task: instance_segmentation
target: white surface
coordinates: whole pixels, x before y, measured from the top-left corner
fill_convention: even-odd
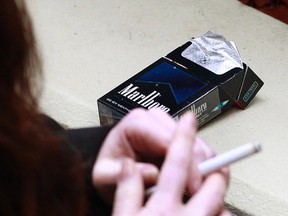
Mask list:
[[[77,127],[95,125],[99,122],[96,102],[98,98],[160,57],[187,41],[193,36],[199,36],[210,30],[224,35],[227,39],[235,42],[244,61],[262,78],[265,83],[250,107],[246,110],[231,109],[214,120],[200,130],[200,135],[207,141],[220,153],[250,141],[257,140],[261,141],[263,145],[263,153],[232,166],[232,181],[227,198],[228,202],[252,215],[263,216],[278,216],[288,215],[288,169],[286,165],[288,161],[288,116],[286,112],[288,91],[287,85],[288,81],[287,71],[288,67],[288,26],[251,8],[246,7],[235,0],[230,1],[220,0],[216,1],[208,0],[204,1],[188,0],[159,0],[155,1],[125,0],[120,1],[112,0],[49,0],[27,0],[31,9],[44,62],[44,69],[46,77],[42,101],[43,109],[61,122],[71,127]]]

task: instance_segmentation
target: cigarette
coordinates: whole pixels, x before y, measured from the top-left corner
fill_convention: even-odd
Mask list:
[[[199,171],[202,176],[205,176],[224,167],[249,156],[261,151],[262,147],[260,143],[258,142],[251,142],[246,144],[219,155],[219,156],[210,159],[199,164],[198,167]]]
[[[207,176],[207,175],[220,169],[233,163],[259,152],[262,150],[262,145],[258,142],[250,142],[248,143],[236,148],[229,151],[221,154],[213,158],[212,158],[200,163],[198,166],[199,171],[202,176]],[[147,197],[149,197],[152,193],[156,191],[156,186],[154,186],[147,189],[145,195]]]

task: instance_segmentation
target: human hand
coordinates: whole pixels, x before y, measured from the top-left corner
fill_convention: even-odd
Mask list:
[[[191,115],[185,115],[180,121],[177,127],[159,176],[159,180],[157,184],[157,189],[144,205],[144,197],[145,191],[144,182],[141,173],[133,160],[129,159],[124,160],[121,172],[119,176],[113,209],[113,216],[144,216],[163,215],[172,216],[176,215],[183,216],[181,215],[212,216],[227,216],[231,214],[224,209],[224,199],[226,190],[228,186],[228,172],[224,170],[208,175],[199,189],[185,204],[182,200],[183,192],[188,181],[192,181],[189,175],[191,168],[195,162],[190,153],[195,146],[195,121]],[[198,172],[194,175],[200,175]]]
[[[166,154],[168,148],[173,138],[177,126],[177,122],[164,112],[156,109],[149,110],[139,109],[135,109],[122,119],[111,131],[105,140],[99,153],[92,172],[92,181],[99,195],[108,203],[112,203],[116,185],[117,178],[120,173],[123,159],[129,158],[136,161],[136,165],[140,172],[144,180],[145,186],[148,187],[155,184],[157,179],[160,167]],[[201,184],[202,180],[201,176],[197,175],[197,170],[196,165],[200,162],[209,158],[215,154],[208,145],[200,139],[196,137],[195,147],[191,149],[190,156],[193,156],[195,164],[191,168],[191,174],[190,178],[191,180],[187,186],[187,190],[191,193],[195,192]]]

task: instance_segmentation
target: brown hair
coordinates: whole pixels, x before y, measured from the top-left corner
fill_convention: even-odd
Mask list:
[[[52,215],[84,215],[84,182],[82,169],[79,165],[78,156],[69,154],[59,139],[55,137],[42,120],[39,114],[36,93],[35,84],[41,74],[41,66],[39,58],[37,54],[32,26],[24,4],[22,0],[0,0],[0,113],[0,215],[21,215],[25,216]]]

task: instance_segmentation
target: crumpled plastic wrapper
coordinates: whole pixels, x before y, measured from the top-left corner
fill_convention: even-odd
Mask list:
[[[209,70],[218,75],[221,75],[236,67],[243,69],[243,63],[239,53],[234,42],[226,40],[223,36],[210,31],[200,37],[194,38],[191,40],[192,44],[182,52],[182,56],[187,59]]]

